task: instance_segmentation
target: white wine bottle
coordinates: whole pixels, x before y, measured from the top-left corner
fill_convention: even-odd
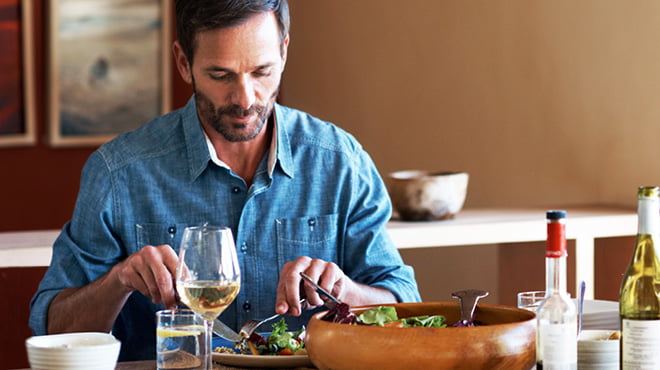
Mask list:
[[[566,211],[547,211],[546,215],[547,223],[546,264],[546,296],[537,309],[537,369],[550,370],[570,370],[577,369],[577,311],[567,292],[566,263],[567,256],[566,239]]]
[[[619,299],[621,324],[621,348],[620,359],[621,369],[660,369],[660,264],[659,257],[660,247],[656,243],[660,243],[660,191],[658,187],[640,187],[638,191],[638,232],[636,238],[636,244],[631,261],[624,275],[621,287]]]

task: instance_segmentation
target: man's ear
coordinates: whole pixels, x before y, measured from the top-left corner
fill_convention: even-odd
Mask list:
[[[288,53],[288,47],[290,39],[291,38],[287,35],[282,45],[282,52],[281,50],[282,56],[282,71],[280,72],[283,72],[286,62]]]
[[[175,41],[172,46],[172,50],[177,68],[183,80],[188,84],[192,84],[192,73],[191,66],[188,59],[183,51],[181,46],[178,41]]]

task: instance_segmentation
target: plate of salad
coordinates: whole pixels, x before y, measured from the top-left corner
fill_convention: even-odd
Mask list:
[[[242,367],[277,368],[285,368],[313,366],[304,346],[304,328],[295,332],[289,331],[286,323],[283,319],[273,325],[272,333],[254,334],[250,336],[248,345],[250,349],[247,353],[241,355],[230,341],[220,338],[213,338],[213,360],[224,365]]]

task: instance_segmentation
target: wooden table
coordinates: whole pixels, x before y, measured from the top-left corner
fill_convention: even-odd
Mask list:
[[[157,369],[155,360],[149,361],[139,361],[123,362],[119,362],[116,367],[116,370],[155,370]],[[246,368],[232,367],[214,363],[214,370],[254,370],[254,368]],[[295,368],[292,370],[310,370],[315,368],[309,368],[306,367],[302,368]],[[31,370],[29,369],[22,369],[25,370]]]

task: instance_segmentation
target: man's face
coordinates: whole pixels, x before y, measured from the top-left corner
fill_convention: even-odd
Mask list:
[[[233,142],[249,141],[261,132],[270,115],[277,95],[286,57],[286,50],[283,56],[277,23],[273,12],[256,14],[243,24],[230,28],[207,31],[198,34],[196,38],[196,46],[191,74],[191,79],[195,93],[198,112],[202,124],[217,131],[227,140]]]

